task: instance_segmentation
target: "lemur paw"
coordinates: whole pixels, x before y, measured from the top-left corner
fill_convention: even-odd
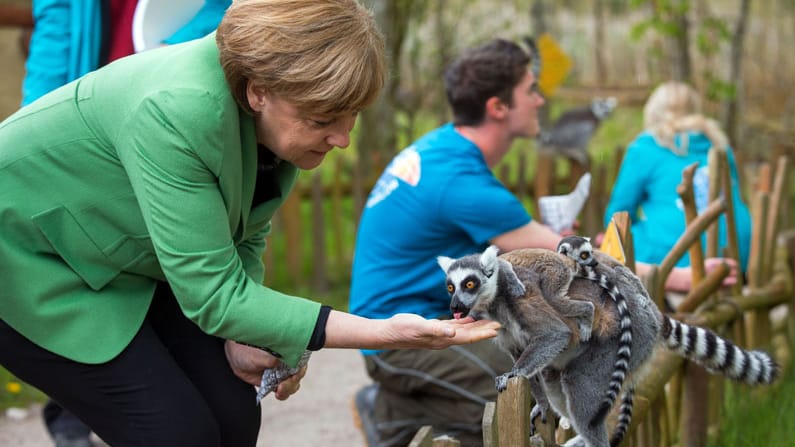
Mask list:
[[[535,421],[540,415],[542,424],[548,423],[546,416],[548,409],[548,405],[544,404],[545,405],[535,404],[531,411],[530,418],[530,434],[533,435],[536,431]]]
[[[508,382],[511,377],[513,377],[514,376],[510,373],[506,373],[499,376],[497,376],[495,380],[496,384],[496,388],[498,392],[504,392],[507,387]]]

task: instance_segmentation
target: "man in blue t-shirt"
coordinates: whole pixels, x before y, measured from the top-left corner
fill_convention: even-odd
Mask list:
[[[454,121],[428,133],[394,158],[370,194],[359,225],[353,266],[350,312],[371,318],[387,318],[397,313],[415,313],[431,319],[449,316],[449,298],[436,256],[458,257],[477,252],[494,243],[504,251],[525,247],[540,247],[555,249],[560,236],[532,219],[519,200],[496,179],[491,170],[508,152],[514,139],[536,136],[539,129],[537,111],[545,102],[536,89],[536,78],[527,68],[531,58],[518,45],[505,40],[496,40],[462,54],[445,72],[446,92],[454,114]],[[481,424],[484,404],[497,399],[493,377],[511,368],[512,361],[489,341],[437,351],[419,350],[364,351],[368,372],[378,385],[358,392],[357,403],[370,445],[407,445],[420,426],[432,425],[436,430],[456,436],[465,446],[482,444]]]

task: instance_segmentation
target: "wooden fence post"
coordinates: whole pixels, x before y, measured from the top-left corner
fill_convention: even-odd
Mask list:
[[[529,447],[530,433],[530,414],[531,394],[528,380],[522,377],[514,377],[509,380],[507,389],[499,394],[496,405],[498,424],[502,427],[510,427],[511,429],[498,430],[498,441],[500,446],[511,447]]]
[[[683,378],[683,394],[687,399],[682,398],[682,444],[691,447],[698,447],[705,446],[707,439],[706,435],[709,395],[708,379],[707,372],[701,367],[689,361],[685,366],[685,370]],[[684,205],[686,223],[689,227],[697,218],[697,210],[695,202],[693,187],[693,177],[698,164],[694,163],[683,170],[682,181],[678,187],[677,191]],[[705,278],[704,261],[701,243],[701,233],[699,231],[689,249],[692,278],[692,283],[697,286]]]
[[[499,441],[498,437],[499,427],[498,421],[496,417],[496,402],[487,402],[484,409],[484,413],[482,423],[482,427],[484,447],[499,447]]]
[[[301,216],[301,193],[294,193],[288,195],[279,211],[282,224],[280,228],[284,234],[287,264],[287,270],[289,278],[294,282],[301,277],[303,265],[303,228]]]
[[[432,430],[432,426],[423,426],[418,431],[412,439],[408,447],[433,447]]]
[[[767,192],[758,191],[751,210],[752,220],[755,224],[755,230],[752,234],[748,271],[749,286],[752,291],[759,288],[764,284],[764,260],[766,256],[764,252],[766,235],[766,217],[768,213],[768,202],[769,198]],[[754,310],[746,316],[746,326],[747,332],[746,339],[748,348],[757,348],[769,337],[769,313],[765,310]]]
[[[325,295],[328,291],[328,256],[326,240],[326,235],[327,225],[325,224],[324,197],[323,185],[321,172],[317,169],[312,176],[311,196],[312,202],[312,245],[311,249],[312,267],[312,284],[315,292]]]
[[[348,257],[346,254],[344,233],[346,229],[343,219],[342,201],[343,197],[342,189],[343,189],[342,175],[335,175],[332,180],[331,191],[331,232],[334,243],[334,254],[335,272],[346,271],[348,268]],[[342,157],[335,157],[335,172],[340,173],[344,172],[342,165],[343,161]]]

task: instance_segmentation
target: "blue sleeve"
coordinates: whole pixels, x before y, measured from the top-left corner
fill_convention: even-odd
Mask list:
[[[179,29],[169,37],[162,42],[166,44],[174,44],[196,39],[204,36],[215,30],[220,22],[226,10],[231,3],[231,0],[206,0],[202,7],[190,21]]]
[[[67,83],[68,79],[68,68],[70,56],[70,0],[37,0],[32,3],[35,24],[30,42],[29,52],[25,65],[26,73],[23,81],[22,92],[22,106],[27,105],[47,93]]]
[[[648,157],[648,151],[640,144],[636,142],[630,145],[626,152],[617,176],[603,219],[606,228],[615,212],[627,211],[632,221],[637,222],[637,210],[643,199],[648,160],[643,157]]]
[[[531,217],[520,201],[493,176],[480,176],[476,175],[471,179],[461,179],[460,184],[467,184],[466,188],[456,187],[453,179],[453,184],[445,188],[446,192],[441,204],[443,213],[450,217],[451,223],[469,235],[472,240],[479,244],[484,244],[496,236],[516,229],[530,222]]]
[[[31,37],[29,52],[25,66],[26,72],[22,88],[22,106],[27,105],[47,93],[97,68],[100,64],[101,28],[101,15],[97,0],[35,0],[33,4],[34,28]]]

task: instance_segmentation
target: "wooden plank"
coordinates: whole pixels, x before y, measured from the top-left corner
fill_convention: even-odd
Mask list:
[[[721,184],[722,174],[725,167],[723,163],[724,158],[720,154],[726,152],[714,147],[708,151],[709,187],[708,200],[711,202],[719,198],[721,193]],[[707,233],[706,257],[717,257],[719,244],[719,226],[717,222],[709,226]]]
[[[455,439],[446,436],[442,436],[433,440],[432,447],[461,447],[461,442]]]
[[[748,270],[749,286],[752,291],[762,288],[765,283],[764,274],[764,264],[766,257],[764,252],[766,235],[769,195],[765,190],[759,190],[752,208],[752,220],[755,224],[751,242],[751,252]],[[769,309],[759,309],[751,312],[745,316],[747,347],[751,349],[761,347],[769,340]]]
[[[418,431],[412,439],[408,447],[433,447],[432,430],[432,426],[423,426]]]
[[[782,156],[777,159],[776,171],[773,181],[768,211],[765,243],[764,278],[766,282],[772,274],[772,268],[775,255],[776,240],[780,226],[781,216],[782,202],[788,200],[783,197],[790,192],[785,188],[788,184],[788,157]]]
[[[520,377],[514,377],[509,380],[506,390],[498,394],[497,405],[497,419],[500,427],[511,428],[498,431],[499,446],[522,447],[529,447],[529,438],[531,393],[527,379]]]
[[[280,229],[283,234],[285,239],[287,272],[289,277],[292,281],[297,281],[302,275],[303,255],[302,257],[303,247],[302,239],[303,235],[302,222],[300,210],[301,197],[297,193],[288,195],[279,211],[282,224]]]
[[[635,273],[636,269],[634,254],[634,243],[631,231],[631,220],[627,211],[621,211],[623,212],[614,213],[613,220],[615,221],[622,244],[623,252],[625,259],[625,265]]]
[[[498,431],[499,427],[496,415],[496,402],[487,402],[484,409],[482,424],[484,447],[499,447]]]
[[[708,409],[708,404],[710,396],[709,389],[708,372],[698,364],[687,361],[683,378],[683,403],[681,416],[682,430],[681,437],[682,445],[690,447],[703,447],[707,445]]]
[[[343,199],[342,189],[343,185],[342,175],[334,175],[332,181],[331,188],[331,232],[334,244],[335,272],[346,271],[349,267],[349,260],[346,251],[344,235],[346,231],[343,219],[342,203]],[[335,157],[335,172],[339,173],[343,172],[342,161],[342,157]]]
[[[554,157],[551,155],[537,152],[536,171],[533,194],[537,216],[535,216],[537,220],[542,221],[542,217],[539,211],[538,198],[555,194],[552,187],[555,173],[555,166]]]
[[[521,151],[518,155],[517,172],[515,191],[516,196],[521,199],[527,195],[528,185],[527,162],[527,155],[525,151]]]
[[[312,208],[312,283],[314,291],[320,294],[327,294],[329,287],[327,279],[328,275],[327,267],[328,251],[327,253],[326,234],[327,227],[325,223],[324,200],[322,176],[320,170],[315,170],[312,176],[312,186],[311,190]]]
[[[740,266],[740,256],[735,217],[733,196],[731,184],[732,180],[728,160],[728,153],[722,150],[720,153],[724,169],[720,172],[722,189],[726,205],[726,214],[727,247],[722,256],[731,258]],[[736,295],[741,294],[744,284],[744,280],[742,275],[738,275],[736,283],[731,289],[731,294]]]
[[[698,214],[694,196],[693,185],[693,178],[698,165],[697,161],[685,168],[682,173],[682,182],[677,186],[677,191],[683,203],[686,222],[686,225],[690,225],[696,219]],[[705,275],[703,251],[702,251],[700,235],[701,231],[699,231],[699,237],[689,247],[690,262],[693,282],[693,284],[697,284],[702,281]]]

